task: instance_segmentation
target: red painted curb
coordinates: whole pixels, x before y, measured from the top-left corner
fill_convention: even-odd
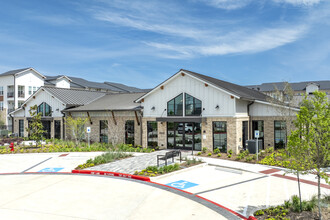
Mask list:
[[[246,217],[232,210],[217,203],[207,199],[198,195],[196,195],[187,191],[182,190],[166,185],[155,182],[150,181],[150,183],[151,183],[159,185],[170,188],[183,192],[188,194],[193,195],[197,197],[213,204],[228,211],[229,212],[245,220],[249,220]]]
[[[248,216],[250,217],[246,220],[256,220],[258,219],[252,216]]]
[[[102,171],[86,170],[72,170],[72,173],[86,174],[97,175],[99,175],[114,176],[126,178],[139,180],[144,181],[150,181],[150,179],[151,178],[142,176],[127,174],[115,172]]]
[[[281,174],[274,174],[271,176],[274,176],[282,178],[291,180],[298,181],[298,179],[294,177],[279,175]],[[318,186],[318,183],[308,180],[300,179],[300,182],[316,186]],[[320,186],[327,189],[330,189],[330,186],[326,184],[322,184],[321,182]]]

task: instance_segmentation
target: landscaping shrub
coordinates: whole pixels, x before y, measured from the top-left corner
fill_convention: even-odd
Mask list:
[[[214,149],[213,153],[216,154],[220,153],[220,151],[217,147],[216,149]]]

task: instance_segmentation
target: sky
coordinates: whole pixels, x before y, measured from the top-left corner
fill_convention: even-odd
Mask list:
[[[330,0],[165,0],[78,0],[0,0],[0,73],[15,69],[32,67],[44,75],[65,75],[79,77],[98,82],[111,81],[141,88],[153,88],[180,70],[185,69],[241,85],[252,85],[267,82],[294,82],[320,80],[330,80]]]

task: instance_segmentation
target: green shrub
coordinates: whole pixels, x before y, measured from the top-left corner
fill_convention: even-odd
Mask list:
[[[212,153],[208,153],[208,156],[212,156]]]
[[[230,158],[232,157],[232,154],[227,154],[227,157]]]
[[[216,149],[214,149],[213,153],[216,154],[220,153],[220,151],[217,147]]]
[[[270,147],[266,149],[266,153],[270,153],[274,152],[274,148],[272,147]]]
[[[202,150],[203,153],[206,153],[207,151],[207,147],[203,147]]]
[[[259,216],[264,215],[264,214],[263,210],[257,210],[259,211],[254,212],[254,216]]]
[[[231,148],[229,151],[228,149],[228,154],[233,154],[233,152]]]
[[[221,157],[221,153],[219,153],[218,152],[217,157]]]
[[[197,154],[198,156],[201,155],[201,152],[198,152]]]

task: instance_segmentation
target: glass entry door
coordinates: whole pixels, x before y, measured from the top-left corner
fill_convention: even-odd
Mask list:
[[[168,148],[180,149],[187,150],[191,150],[192,148],[195,150],[201,150],[201,128],[200,123],[190,123],[172,122],[168,122],[167,125],[167,144]]]

